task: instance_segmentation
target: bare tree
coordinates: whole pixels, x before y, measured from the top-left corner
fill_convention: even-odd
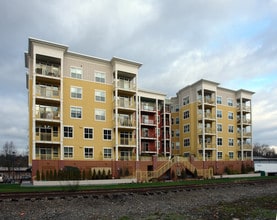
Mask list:
[[[11,171],[14,166],[15,162],[16,148],[13,142],[11,140],[10,142],[6,142],[3,146],[2,153],[2,159],[1,166],[6,167],[7,167],[9,172],[11,172]]]

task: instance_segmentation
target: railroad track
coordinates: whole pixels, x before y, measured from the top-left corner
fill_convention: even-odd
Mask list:
[[[104,189],[82,190],[65,190],[61,191],[41,192],[20,192],[16,193],[10,192],[4,193],[0,193],[0,202],[7,201],[15,202],[18,201],[29,201],[42,200],[44,199],[49,200],[60,199],[83,198],[87,198],[91,197],[96,199],[100,198],[104,198],[115,199],[121,196],[130,196],[134,194],[142,194],[148,196],[156,194],[160,194],[164,193],[175,192],[199,190],[207,190],[219,188],[230,188],[243,185],[245,187],[253,185],[262,185],[270,183],[277,183],[277,179],[271,179],[269,180],[240,180],[232,182],[224,183],[195,184],[188,184],[172,186],[165,186],[145,187],[135,188],[113,189]]]

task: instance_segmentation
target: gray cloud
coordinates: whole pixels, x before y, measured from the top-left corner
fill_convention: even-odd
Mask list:
[[[273,0],[268,0],[261,2],[257,0],[236,1],[230,0],[223,1],[219,0],[199,1],[192,0],[182,1],[160,1],[120,0],[116,1],[108,0],[99,1],[93,0],[76,1],[70,0],[55,1],[51,0],[42,1],[34,0],[25,1],[15,0],[2,0],[0,9],[1,17],[0,21],[1,35],[0,51],[1,77],[0,87],[1,95],[1,103],[5,105],[0,111],[1,117],[0,132],[0,145],[7,141],[13,140],[19,147],[27,145],[27,91],[25,87],[25,73],[23,52],[27,49],[28,37],[34,37],[67,45],[71,51],[109,59],[113,56],[134,60],[143,63],[139,77],[139,85],[143,88],[160,91],[172,96],[181,88],[201,78],[217,81],[223,86],[235,89],[243,88],[256,91],[253,102],[254,114],[254,139],[261,143],[277,145],[276,132],[277,128],[276,101],[273,95],[277,79],[273,77],[277,70],[277,45],[276,40],[277,2]],[[271,84],[267,82],[258,82],[262,78],[270,78]]]

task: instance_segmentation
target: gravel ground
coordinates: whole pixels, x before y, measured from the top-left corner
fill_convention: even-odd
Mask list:
[[[57,198],[46,198],[39,200],[33,200],[27,201],[23,200],[15,201],[0,201],[0,219],[64,219],[68,220],[75,219],[122,219],[206,219],[221,219],[217,216],[208,208],[225,203],[236,202],[242,199],[254,198],[264,196],[273,196],[277,197],[277,183],[267,183],[263,185],[250,185],[252,186],[237,185],[226,188],[208,188],[186,191],[180,191],[162,192],[143,194],[118,194],[96,197],[97,196],[77,197],[78,198],[68,197],[63,199]],[[236,219],[236,212],[234,215],[227,219]],[[273,207],[277,208],[277,203]]]

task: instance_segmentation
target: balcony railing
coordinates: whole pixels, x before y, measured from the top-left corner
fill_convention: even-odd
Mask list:
[[[60,112],[58,107],[49,107],[51,106],[45,107],[46,109],[41,108],[38,106],[37,105],[36,118],[38,119],[55,120],[59,120],[60,118]]]
[[[145,111],[156,111],[156,106],[154,104],[150,104],[146,103],[148,104],[142,103],[141,105],[141,109]]]
[[[40,85],[36,85],[36,95],[42,97],[48,98],[52,98],[59,99],[60,97],[60,92],[58,88],[59,87],[53,87]]]
[[[237,106],[237,110],[242,110],[247,112],[251,112],[251,107],[250,106],[242,105],[243,106],[239,105]]]
[[[136,90],[136,86],[132,81],[124,80],[119,79],[117,85],[118,88],[121,89],[125,90],[134,91]]]
[[[245,137],[251,137],[251,135],[252,137],[251,132],[242,132],[242,136]],[[241,137],[241,133],[239,130],[237,133],[238,137]]]
[[[136,124],[135,120],[127,119],[120,119],[118,120],[118,124],[119,126],[130,127],[135,127],[136,125]]]
[[[142,124],[151,125],[155,125],[156,123],[155,124],[156,121],[155,120],[142,118],[141,124],[142,122]]]
[[[143,134],[142,132],[141,138],[152,139],[156,139],[157,138],[156,134]]]
[[[44,76],[53,77],[60,77],[60,68],[56,66],[43,64],[36,64],[36,74],[39,74]]]
[[[117,104],[118,104],[118,107],[125,108],[130,108],[135,109],[136,107],[136,106],[135,102],[130,101],[128,98],[119,97]]]
[[[39,132],[38,134],[37,132],[36,141],[49,142],[58,142],[60,141],[60,137],[58,133],[50,132]]]
[[[216,129],[214,128],[206,128],[204,129],[205,133],[211,134],[215,134],[216,133]],[[198,129],[198,134],[202,134],[203,129],[201,128]]]
[[[239,123],[250,124],[251,124],[251,119],[242,119],[238,118],[237,122]]]
[[[135,139],[129,138],[120,138],[120,142],[119,142],[121,146],[125,146],[123,145],[130,147],[131,146],[135,146]]]

